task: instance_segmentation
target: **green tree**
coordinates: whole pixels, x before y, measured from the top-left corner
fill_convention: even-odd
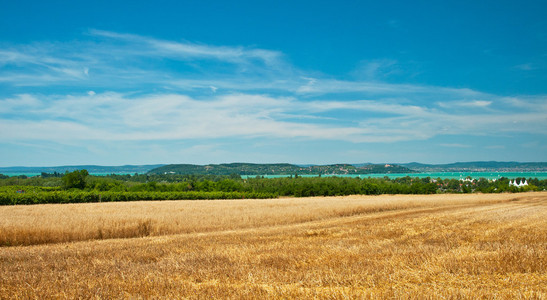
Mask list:
[[[83,169],[85,170],[76,170],[72,172],[67,171],[63,177],[62,176],[63,186],[66,189],[70,189],[74,188],[79,189],[84,189],[86,186],[86,178],[89,174],[87,170]]]

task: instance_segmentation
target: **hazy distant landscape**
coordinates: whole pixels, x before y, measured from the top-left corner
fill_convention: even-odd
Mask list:
[[[173,164],[106,166],[87,165],[71,166],[31,167],[0,167],[0,174],[53,173],[62,173],[85,169],[90,173],[103,174],[126,174],[143,173],[156,174],[169,173],[185,175],[195,174],[206,175],[228,175],[232,174],[245,175],[292,175],[296,174],[307,175],[332,174],[346,175],[351,174],[378,174],[434,172],[547,172],[547,162],[500,162],[490,161],[488,162],[463,162],[448,164],[432,164],[410,163],[397,164],[393,163],[375,164],[368,163],[350,164],[315,165],[275,164],[240,163],[199,165],[189,164]]]

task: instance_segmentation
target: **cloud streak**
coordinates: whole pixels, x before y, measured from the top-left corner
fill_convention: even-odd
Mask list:
[[[228,47],[203,45],[186,42],[177,42],[161,40],[137,35],[116,33],[107,31],[93,29],[88,32],[93,36],[109,38],[120,41],[125,41],[131,45],[139,45],[138,50],[131,53],[137,55],[147,53],[164,57],[178,57],[182,59],[212,59],[236,63],[243,63],[252,60],[259,60],[269,66],[273,66],[280,61],[282,54],[276,51],[261,49],[252,49],[241,47]]]
[[[137,141],[232,138],[278,138],[343,141],[356,143],[371,142],[391,142],[428,139],[440,135],[487,135],[526,131],[530,133],[547,134],[547,111],[537,111],[510,113],[502,111],[471,115],[408,104],[388,104],[381,100],[331,101],[307,101],[292,97],[279,97],[251,94],[237,94],[214,96],[207,99],[199,99],[177,94],[165,94],[134,96],[117,93],[83,94],[79,96],[56,96],[39,98],[31,95],[20,95],[16,98],[0,99],[1,115],[11,115],[11,119],[0,119],[0,138],[4,140],[84,140]],[[341,112],[359,112],[350,120]]]
[[[454,97],[482,97],[482,93],[467,89],[458,89],[406,84],[394,84],[376,81],[372,78],[354,81],[334,79],[320,74],[309,74],[289,64],[281,52],[257,48],[218,46],[162,40],[136,35],[97,30],[89,30],[88,35],[93,39],[63,43],[35,43],[31,45],[15,45],[0,51],[0,83],[27,87],[36,86],[40,87],[47,86],[52,89],[68,86],[82,86],[99,87],[110,90],[119,90],[121,86],[132,90],[144,86],[179,91],[193,91],[215,87],[224,89],[230,92],[266,90],[270,92],[295,94],[308,97],[338,93],[358,93],[362,95],[396,97],[411,95],[419,95],[424,98],[429,95],[442,96],[450,99]],[[175,62],[174,66],[166,66],[165,59]]]
[[[521,96],[505,97],[469,89],[410,84],[396,84],[375,80],[373,75],[380,66],[373,65],[366,80],[339,79],[315,72],[305,72],[287,62],[283,53],[265,49],[237,46],[216,46],[180,41],[170,41],[135,35],[90,29],[87,40],[65,43],[36,43],[32,45],[12,45],[0,51],[0,86],[12,91],[0,95],[0,139],[15,144],[32,141],[50,141],[63,144],[114,142],[148,142],[212,140],[216,146],[220,139],[258,140],[271,139],[318,141],[340,141],[356,144],[422,141],[441,136],[483,136],[498,137],[516,134],[547,135],[547,98],[543,96]],[[468,147],[468,143],[439,143],[444,147]],[[392,61],[381,61],[391,67]]]

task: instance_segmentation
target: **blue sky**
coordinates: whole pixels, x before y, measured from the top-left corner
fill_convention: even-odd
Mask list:
[[[88,164],[111,165],[168,163],[283,162],[307,164],[404,162],[443,163],[483,160],[514,161],[547,161],[547,3],[543,1],[389,1],[170,1],[0,1],[0,166],[42,166]]]

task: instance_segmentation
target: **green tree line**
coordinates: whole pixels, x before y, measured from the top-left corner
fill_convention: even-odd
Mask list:
[[[282,196],[297,197],[320,196],[335,196],[357,194],[371,195],[390,194],[470,193],[475,192],[489,193],[535,191],[547,189],[547,180],[540,180],[533,178],[516,178],[517,183],[526,180],[529,185],[520,188],[509,185],[509,178],[501,178],[493,182],[483,178],[475,180],[442,179],[407,177],[393,179],[387,178],[309,177],[294,176],[282,178],[264,178],[260,177],[243,179],[238,175],[177,175],[173,174],[153,175],[141,174],[125,175],[92,176],[85,170],[77,170],[60,176],[56,174],[52,176],[46,175],[31,177],[8,177],[0,176],[0,204],[69,203],[115,201],[160,200],[268,198]]]

